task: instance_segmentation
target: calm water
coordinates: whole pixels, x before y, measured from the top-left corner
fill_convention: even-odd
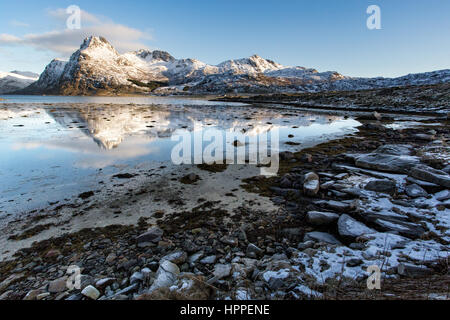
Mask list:
[[[294,150],[344,134],[354,132],[359,123],[355,120],[332,116],[303,113],[298,111],[251,107],[240,104],[214,103],[203,100],[172,98],[112,98],[9,96],[0,106],[0,215],[45,207],[48,203],[64,200],[85,191],[99,188],[98,182],[106,174],[120,172],[143,163],[165,164],[171,161],[171,152],[177,142],[171,140],[172,135],[187,131],[192,132],[207,128],[220,133],[239,132],[254,137],[279,129],[280,150]],[[288,141],[299,145],[295,146],[287,145]]]

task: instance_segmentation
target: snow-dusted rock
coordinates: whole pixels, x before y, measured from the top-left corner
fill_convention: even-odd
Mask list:
[[[326,243],[331,244],[341,245],[341,242],[338,240],[332,235],[327,233],[321,232],[310,232],[306,234],[304,238],[304,242],[311,240],[317,242],[322,242]]]
[[[338,221],[338,231],[341,236],[347,238],[356,238],[363,235],[368,234],[375,233],[376,231],[370,228],[346,214],[343,214]]]
[[[60,82],[59,82],[62,74],[68,62],[60,59],[54,59],[47,65],[44,71],[40,76],[37,82],[33,83],[27,90],[32,92],[47,91],[56,90]]]
[[[201,260],[200,259],[200,263],[205,264],[214,264],[217,258],[215,255],[211,255],[206,257]]]
[[[428,194],[423,188],[416,184],[411,184],[405,187],[405,191],[408,196],[412,198],[424,197],[428,196]]]
[[[412,155],[413,146],[409,145],[396,145],[388,144],[380,147],[375,151],[375,153],[392,155],[399,156],[403,155],[404,156],[408,156]]]
[[[232,266],[229,264],[218,264],[216,265],[213,273],[215,277],[219,280],[227,277],[231,274]]]
[[[202,251],[198,252],[192,255],[188,258],[188,262],[191,264],[195,264],[204,254],[204,253],[205,252]]]
[[[320,181],[319,176],[315,173],[311,172],[307,174],[306,174],[304,178],[304,182],[303,189],[304,193],[309,196],[316,196],[320,189]]]
[[[130,278],[130,284],[138,283],[144,281],[145,277],[144,276],[141,272],[134,272]]]
[[[450,199],[450,190],[446,189],[446,190],[441,191],[437,193],[434,195],[436,199],[436,200],[440,201],[444,201]]]
[[[88,286],[82,290],[81,294],[84,296],[89,298],[93,300],[97,300],[100,296],[100,293],[96,288],[91,285]]]
[[[410,156],[399,156],[387,154],[375,153],[370,154],[365,154],[358,157],[355,162],[356,166],[367,169],[372,169],[389,172],[407,173],[410,168],[416,165],[420,162],[418,158]]]
[[[183,251],[177,251],[163,257],[161,260],[166,260],[178,265],[179,265],[185,262],[187,258],[187,253]]]
[[[163,287],[170,287],[176,282],[177,278],[180,273],[178,266],[171,262],[166,260],[161,262],[156,274],[156,278],[149,290],[150,292]]]
[[[392,218],[388,219],[378,218],[374,222],[379,229],[383,231],[401,235],[409,238],[416,239],[421,237],[425,231],[422,226],[409,222],[398,219]]]
[[[425,165],[421,164],[413,167],[409,172],[409,175],[417,179],[423,180],[440,185],[447,188],[450,188],[450,175],[443,171],[435,169]]]

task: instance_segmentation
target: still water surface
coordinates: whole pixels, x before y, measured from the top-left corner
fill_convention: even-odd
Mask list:
[[[180,98],[112,97],[76,97],[4,96],[7,100],[0,102],[0,215],[31,210],[44,207],[49,203],[72,197],[84,191],[99,187],[98,182],[105,174],[119,172],[143,163],[154,163],[158,165],[171,162],[172,149],[178,143],[170,138],[185,131],[192,132],[205,128],[224,134],[234,132],[244,133],[249,136],[260,136],[277,129],[280,137],[280,151],[295,150],[356,131],[360,122],[333,115],[307,113],[296,110],[288,110],[256,107],[240,104],[211,102],[204,100]]]

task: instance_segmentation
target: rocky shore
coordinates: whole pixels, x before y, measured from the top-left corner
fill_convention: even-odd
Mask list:
[[[380,120],[364,121],[359,133],[294,153],[282,152],[279,176],[271,178],[257,176],[244,179],[240,187],[255,200],[231,209],[220,200],[214,201],[199,197],[193,209],[168,215],[156,211],[151,219],[142,217],[136,225],[119,224],[96,228],[88,228],[33,243],[30,248],[18,250],[13,256],[0,263],[0,299],[50,300],[207,299],[413,299],[448,299],[448,258],[450,239],[450,146],[450,128],[448,120],[437,120],[398,126],[392,120],[384,121],[380,116]],[[382,272],[381,290],[367,290],[368,267],[376,265]],[[38,220],[22,233],[11,235],[10,242],[32,237],[46,228]],[[72,289],[66,285],[74,266],[78,267],[81,275],[81,287]],[[183,177],[186,185],[194,189],[199,177],[194,173]],[[259,210],[260,199],[268,199],[277,210]],[[208,173],[213,176],[231,169],[210,167]],[[237,188],[227,192],[228,198],[236,197]],[[114,212],[119,212],[124,208],[116,207]]]
[[[357,112],[374,112],[396,114],[427,115],[446,117],[448,116],[450,101],[450,83],[447,82],[439,84],[406,86],[365,90],[334,91],[324,92],[285,93],[246,96],[232,95],[219,97],[215,100],[220,101],[238,102],[258,104],[268,104],[286,105],[312,109],[347,112],[352,116]]]

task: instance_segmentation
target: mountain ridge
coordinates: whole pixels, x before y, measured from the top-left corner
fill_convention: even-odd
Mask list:
[[[431,84],[450,81],[450,70],[441,70],[428,73],[413,74],[397,78],[363,78],[347,77],[335,71],[319,72],[315,69],[296,66],[285,66],[256,55],[246,58],[225,61],[217,65],[210,65],[192,58],[176,59],[170,53],[159,50],[152,51],[145,49],[120,54],[104,37],[90,36],[84,40],[79,49],[73,53],[68,61],[57,59],[51,61],[37,81],[16,93],[30,94],[93,95],[140,94],[151,93],[164,95],[177,94],[212,94],[245,93],[296,92],[309,92],[339,90],[355,90],[419,84]]]
[[[24,72],[15,70],[10,72],[0,72],[0,94],[4,94],[12,91],[24,89],[36,81],[40,76],[31,72]]]

